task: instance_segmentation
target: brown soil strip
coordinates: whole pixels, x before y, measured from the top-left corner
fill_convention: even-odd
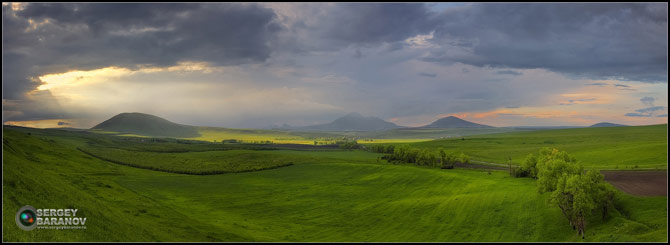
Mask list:
[[[629,194],[640,196],[667,196],[667,171],[600,171],[604,176],[605,181],[607,181],[617,188]]]

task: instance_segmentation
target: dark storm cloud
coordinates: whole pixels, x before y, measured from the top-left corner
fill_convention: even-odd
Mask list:
[[[667,3],[558,3],[552,4],[540,3],[532,4],[522,3],[516,4],[480,3],[460,8],[448,9],[441,17],[441,24],[436,28],[433,41],[440,44],[450,46],[451,50],[442,50],[424,58],[425,61],[450,63],[454,61],[477,66],[521,68],[541,68],[573,75],[594,78],[609,78],[650,82],[667,82]]]
[[[338,4],[332,12],[334,14],[325,18],[331,25],[326,27],[327,32],[329,37],[355,43],[393,42],[402,40],[419,34],[428,32],[433,28],[430,18],[432,15],[429,9],[423,4],[401,4],[397,3],[389,4],[376,4],[347,3],[345,4]]]
[[[437,23],[436,14],[429,9],[426,4],[406,3],[341,3],[328,10],[326,16],[318,16],[320,22],[315,26],[311,27],[315,33],[326,40],[329,45],[344,46],[353,44],[366,45],[376,44],[385,42],[390,43],[398,42],[417,35],[430,33],[434,28]],[[396,49],[400,46],[396,45]]]
[[[510,70],[504,70],[502,71],[497,71],[496,74],[507,75],[513,75],[517,76],[522,75],[524,74],[522,72],[518,72]]]
[[[115,4],[103,3],[93,4],[71,3],[41,3],[37,4],[31,4],[21,11],[17,12],[17,15],[23,18],[31,18],[36,20],[43,19],[49,19],[54,20],[62,24],[86,24],[89,29],[95,33],[101,33],[115,29],[123,29],[134,26],[139,27],[151,26],[158,27],[173,19],[176,14],[198,9],[200,7],[196,4],[150,4],[146,3],[128,4]]]
[[[363,53],[360,50],[356,50],[353,57],[357,59],[360,59],[364,57]]]
[[[101,3],[43,4],[30,3],[20,10],[14,11],[10,4],[2,4],[3,17],[3,99],[26,99],[25,94],[39,86],[38,76],[50,73],[57,73],[72,70],[88,70],[111,66],[134,68],[138,65],[170,66],[182,61],[204,61],[223,66],[263,62],[269,57],[272,51],[270,46],[280,29],[274,11],[254,4],[115,4]]]
[[[417,73],[417,75],[427,77],[433,78],[437,77],[437,74],[432,73],[420,72],[421,73]]]
[[[279,29],[278,25],[273,22],[275,15],[272,10],[253,5],[227,4],[205,4],[201,5],[185,4],[78,4],[61,6],[54,11],[54,18],[50,17],[48,8],[38,4],[31,4],[16,15],[26,18],[45,18],[54,20],[53,27],[44,31],[52,31],[69,30],[67,34],[61,35],[50,33],[53,37],[45,37],[52,47],[68,51],[57,53],[60,57],[84,55],[86,64],[101,59],[105,61],[93,63],[119,63],[124,66],[131,64],[144,64],[171,65],[182,60],[195,60],[212,62],[216,64],[227,65],[261,62],[268,58],[271,52],[268,44]],[[73,29],[78,26],[84,27],[80,29]],[[40,10],[33,12],[33,7]]]

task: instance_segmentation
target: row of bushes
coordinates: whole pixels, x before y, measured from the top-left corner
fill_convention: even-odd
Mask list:
[[[372,152],[389,154],[393,154],[395,147],[394,145],[386,145],[376,144],[374,145],[368,146],[367,149]]]
[[[363,145],[359,144],[358,144],[356,140],[348,141],[350,140],[339,140],[341,141],[336,141],[336,144],[342,149],[363,149],[364,147]]]
[[[245,140],[229,139],[225,139],[221,141],[221,144],[272,144],[275,142],[268,140]]]
[[[382,151],[385,153],[392,150],[392,154],[381,157],[391,163],[412,163],[421,166],[427,166],[448,169],[453,169],[456,163],[468,164],[470,161],[469,157],[463,153],[458,154],[448,153],[443,149],[435,150],[412,148],[406,145],[399,146],[383,147],[380,146],[372,150],[377,152]]]

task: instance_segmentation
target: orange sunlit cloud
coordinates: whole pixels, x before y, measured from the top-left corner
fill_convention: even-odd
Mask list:
[[[39,90],[46,90],[59,89],[73,86],[77,86],[118,79],[125,76],[142,73],[171,72],[193,72],[212,73],[210,72],[221,70],[222,68],[211,67],[207,62],[180,62],[178,65],[164,68],[158,67],[141,67],[136,70],[131,70],[127,68],[113,67],[108,67],[86,71],[80,71],[78,70],[55,74],[49,74],[38,77],[44,83],[37,88]]]

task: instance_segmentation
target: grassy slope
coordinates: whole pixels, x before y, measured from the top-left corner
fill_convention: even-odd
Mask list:
[[[336,163],[332,164],[306,164],[259,172],[220,176],[166,176],[149,178],[143,177],[128,178],[121,184],[165,203],[220,230],[229,231],[251,241],[580,241],[556,208],[548,206],[545,202],[547,195],[537,195],[532,179],[512,179],[500,171],[487,176],[486,172],[466,170],[440,170],[406,166],[366,164]],[[633,218],[627,218],[618,213],[603,224],[596,218],[589,223],[587,241],[663,241],[667,230],[665,205],[668,198],[639,198],[624,196],[629,208],[639,201],[646,209],[633,209],[628,211]]]
[[[3,138],[3,241],[129,241],[188,241],[199,235],[203,241],[216,241],[208,227],[185,215],[178,213],[155,201],[120,185],[114,180],[131,175],[140,175],[150,172],[155,176],[163,173],[116,165],[90,157],[74,148],[77,143],[83,143],[81,138],[39,136],[35,131],[30,135],[5,128]],[[14,216],[17,210],[24,205],[30,205],[36,208],[77,208],[81,214],[87,218],[87,230],[44,230],[22,231],[15,225]],[[220,238],[233,239],[238,238],[223,232],[217,232],[216,236]],[[166,226],[156,226],[158,222],[172,225]]]
[[[559,209],[545,205],[546,196],[536,194],[532,179],[512,179],[499,172],[488,175],[484,172],[468,170],[442,170],[381,164],[374,164],[377,154],[355,151],[325,152],[297,151],[293,153],[302,157],[319,157],[319,163],[305,163],[283,168],[246,173],[203,176],[180,175],[133,168],[102,161],[83,154],[74,148],[86,144],[84,139],[62,133],[57,136],[44,136],[35,129],[30,136],[18,130],[4,128],[3,144],[3,241],[409,241],[580,241],[561,216]],[[623,213],[616,212],[604,225],[596,219],[587,226],[588,241],[667,241],[667,197],[639,198],[623,194]],[[88,217],[87,230],[45,230],[21,231],[14,223],[14,215],[18,208],[27,204],[40,208],[74,207]]]
[[[567,151],[583,163],[586,167],[600,169],[634,169],[636,164],[641,169],[667,169],[667,124],[662,125],[623,127],[586,128],[533,131],[472,136],[466,137],[466,140],[456,139],[439,140],[416,143],[412,146],[427,148],[443,147],[448,150],[458,152],[463,152],[471,156],[475,160],[503,163],[511,155],[514,164],[520,164],[529,153],[536,153],[541,147],[552,147]]]
[[[309,159],[301,159],[288,155],[281,155],[263,152],[248,150],[215,151],[197,152],[171,153],[140,152],[109,148],[89,147],[80,149],[91,156],[112,162],[135,167],[169,172],[189,174],[216,174],[253,171],[292,165],[297,162],[308,160]]]

